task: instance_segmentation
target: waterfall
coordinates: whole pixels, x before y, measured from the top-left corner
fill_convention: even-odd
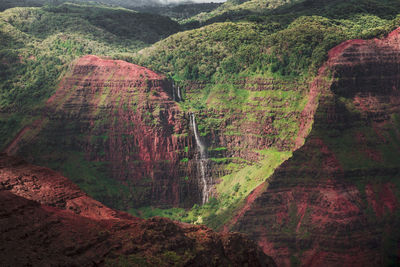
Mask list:
[[[180,88],[178,85],[177,91],[178,97],[178,101],[181,101],[182,100]]]
[[[204,145],[200,139],[196,123],[195,118],[195,116],[192,112],[191,117],[192,121],[192,125],[194,133],[197,146],[200,152],[201,158],[206,158],[205,150],[205,146]]]
[[[200,170],[201,174],[201,180],[203,188],[202,189],[202,204],[204,204],[208,201],[209,197],[210,190],[208,186],[207,179],[207,171],[206,173],[207,164],[208,160],[206,152],[206,148],[202,142],[199,135],[195,119],[195,114],[191,113],[190,119],[194,134],[196,142],[197,147],[200,153],[200,159],[197,159],[198,166]]]
[[[173,99],[174,101],[178,101],[178,102],[182,100],[180,88],[179,86],[177,87],[176,88],[175,83],[173,79],[172,82],[172,87]],[[179,98],[176,98],[176,94],[177,92],[177,97]]]

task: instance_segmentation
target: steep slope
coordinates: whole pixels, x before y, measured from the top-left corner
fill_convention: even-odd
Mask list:
[[[81,5],[68,3],[63,5],[38,8],[18,8],[10,9],[0,13],[0,141],[0,146],[2,150],[22,128],[36,120],[44,103],[55,91],[59,82],[73,60],[87,54],[92,54],[112,56],[116,54],[134,52],[179,30],[179,25],[168,18],[156,15],[144,14],[121,8],[104,6],[97,4],[89,4]]]
[[[67,3],[57,6],[50,6],[43,8],[44,11],[52,13],[60,18],[61,17],[68,16],[69,19],[74,18],[83,18],[93,25],[108,32],[125,39],[139,41],[149,45],[179,31],[179,25],[175,22],[168,18],[160,15],[143,13],[130,10],[120,7],[112,7],[95,4],[78,4]],[[48,35],[49,31],[43,31]],[[43,23],[39,20],[38,25]]]
[[[230,228],[247,233],[263,247],[264,252],[271,254],[279,265],[299,264],[305,266],[387,266],[399,264],[398,256],[400,236],[397,226],[400,222],[399,202],[400,174],[399,158],[400,154],[400,126],[399,121],[400,111],[399,92],[400,72],[398,67],[400,58],[400,28],[383,40],[350,40],[332,49],[329,54],[329,59],[320,72],[313,85],[317,86],[319,99],[312,130],[303,147],[293,153],[293,156],[277,169],[261,192],[255,192],[256,196],[248,199],[248,204],[243,211],[237,214]]]
[[[10,8],[17,7],[35,7],[42,6],[45,2],[45,0],[5,0],[0,3],[0,11],[3,11]]]
[[[217,234],[203,226],[194,226],[175,223],[167,219],[155,218],[146,221],[110,209],[88,197],[66,178],[49,169],[30,165],[21,160],[1,154],[0,159],[0,257],[3,261],[2,266],[42,265],[47,266],[152,266],[156,264],[162,266],[225,266],[229,265],[240,266],[245,263],[255,266],[275,266],[274,262],[260,251],[253,242],[246,240],[241,234]]]
[[[79,59],[74,65],[70,73],[64,78],[55,94],[48,100],[42,116],[37,122],[23,129],[4,151],[10,154],[19,154],[32,161],[54,167],[61,170],[79,184],[89,193],[106,204],[125,209],[145,205],[177,205],[185,202],[190,205],[199,200],[200,195],[192,193],[199,191],[195,174],[188,175],[193,170],[181,161],[188,152],[185,147],[194,145],[188,137],[189,127],[181,110],[173,100],[172,85],[165,77],[142,67],[122,61],[107,60],[94,56],[86,56]],[[183,178],[191,175],[191,180]]]
[[[15,157],[11,157],[1,153],[0,158],[0,190],[7,190],[14,194],[27,199],[32,200],[41,204],[58,208],[72,211],[80,216],[89,217],[93,219],[109,219],[121,217],[126,217],[123,213],[119,213],[106,207],[99,202],[90,198],[74,184],[66,178],[56,172],[46,168],[30,165],[23,160]]]
[[[398,1],[373,2],[369,1],[337,1],[321,2],[317,1],[306,1],[260,15],[257,19],[246,17],[244,21],[216,23],[194,30],[177,33],[137,53],[136,57],[126,59],[171,76],[180,90],[184,100],[178,103],[184,112],[195,113],[197,126],[203,142],[208,149],[210,175],[214,184],[213,198],[210,203],[201,207],[195,206],[190,212],[180,211],[170,211],[188,222],[201,222],[219,230],[232,219],[232,214],[247,205],[245,200],[251,192],[267,180],[277,166],[291,156],[291,152],[301,146],[309,132],[314,119],[313,113],[317,105],[318,95],[316,86],[310,86],[318,73],[318,69],[326,59],[329,49],[345,40],[356,38],[369,38],[389,33],[400,24],[396,16],[400,11]]]
[[[346,39],[384,35],[400,24],[396,14],[400,12],[398,1],[389,0],[382,3],[368,0],[352,1],[335,0],[331,1],[304,1],[269,12],[252,17],[244,16],[244,21],[217,23],[195,30],[175,34],[132,56],[131,52],[138,48],[131,37],[120,43],[118,29],[125,29],[124,20],[118,20],[120,12],[136,15],[123,9],[100,7],[101,11],[107,10],[107,17],[119,22],[118,27],[104,23],[97,7],[93,9],[70,4],[44,9],[17,9],[4,12],[4,36],[8,43],[20,47],[15,51],[4,50],[3,71],[5,79],[0,99],[2,104],[1,142],[8,152],[18,154],[38,163],[55,168],[70,177],[92,196],[105,203],[125,210],[145,206],[171,207],[175,206],[188,207],[210,200],[208,204],[194,207],[190,213],[179,209],[180,219],[189,222],[205,223],[219,229],[232,218],[232,213],[247,204],[245,198],[271,175],[274,169],[290,156],[293,150],[301,146],[310,129],[317,98],[315,90],[309,90],[309,86],[326,56],[328,49]],[[93,60],[93,64],[74,62],[67,73],[66,67],[75,57],[92,53],[125,59],[166,75],[156,79],[157,83],[151,82],[146,90],[146,77],[128,77],[127,63]],[[76,32],[76,27],[89,37],[70,40],[70,31]],[[66,75],[54,96],[55,89],[62,77],[60,73]],[[16,72],[13,66],[29,66]],[[60,13],[64,24],[55,23]],[[135,32],[125,31],[126,36],[136,36]],[[42,101],[51,97],[51,101],[44,105]],[[68,13],[73,14],[74,20],[68,20]],[[35,53],[28,49],[34,43]],[[248,1],[242,5],[259,2],[263,1]],[[110,78],[103,74],[110,71]],[[166,82],[166,76],[174,82]],[[87,57],[81,62],[90,62]]]

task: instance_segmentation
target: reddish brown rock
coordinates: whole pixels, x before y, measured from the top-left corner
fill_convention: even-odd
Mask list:
[[[279,266],[287,266],[291,264],[306,266],[384,266],[400,264],[399,250],[400,238],[398,227],[400,223],[399,195],[400,185],[400,71],[400,28],[381,40],[350,40],[332,49],[329,54],[329,59],[323,67],[315,81],[311,88],[311,93],[317,89],[318,101],[314,112],[311,103],[308,109],[314,120],[312,129],[303,146],[294,152],[293,156],[277,169],[270,179],[267,189],[257,195],[256,199],[250,199],[244,212],[239,212],[230,228],[246,233],[262,247],[264,252],[272,256]]]
[[[146,205],[167,206],[176,205],[191,206],[200,199],[196,174],[196,165],[180,161],[188,155],[186,147],[194,145],[188,135],[189,126],[184,115],[172,97],[172,85],[165,77],[145,68],[124,61],[104,59],[89,55],[81,58],[74,63],[70,72],[62,80],[56,93],[47,101],[46,108],[41,119],[23,129],[4,151],[9,154],[18,155],[32,162],[47,166],[56,166],[61,170],[71,171],[71,166],[78,156],[82,157],[79,162],[86,161],[88,166],[83,168],[111,180],[129,189],[123,197],[125,204],[118,205],[104,193],[104,198],[98,198],[108,204],[122,208]],[[78,183],[88,183],[75,175],[72,179]],[[90,167],[90,163],[97,163],[98,168]],[[92,184],[86,185],[93,189]]]
[[[78,59],[64,77],[55,93],[49,99],[41,117],[21,130],[5,150],[8,154],[20,156],[35,164],[50,167],[62,172],[98,200],[110,206],[125,210],[142,206],[170,207],[174,206],[189,207],[201,202],[202,185],[201,172],[197,159],[199,151],[196,144],[188,113],[183,112],[173,99],[173,86],[164,76],[142,67],[119,60],[111,60],[88,55]],[[282,150],[292,150],[298,129],[292,126],[299,120],[303,122],[296,145],[301,144],[308,133],[312,120],[312,114],[315,108],[315,94],[303,112],[299,108],[291,106],[282,92],[291,91],[296,102],[305,95],[300,92],[307,88],[306,84],[294,81],[280,81],[272,79],[249,78],[233,82],[238,89],[250,92],[263,91],[268,93],[252,97],[241,107],[222,107],[216,111],[211,105],[196,116],[197,125],[204,130],[203,143],[210,149],[208,157],[215,159],[207,161],[206,176],[210,187],[221,177],[232,172],[229,163],[244,165],[260,161],[259,151],[273,147]],[[203,82],[181,82],[187,98],[197,98],[199,93],[207,85]],[[282,120],[286,123],[273,124]]]
[[[23,160],[16,157],[11,157],[4,154],[0,154],[0,190],[6,190],[24,198],[35,201],[44,205],[50,206],[73,211],[75,213],[85,217],[108,219],[112,218],[116,218],[120,215],[125,216],[125,213],[119,213],[105,206],[99,202],[89,197],[70,181],[59,173],[49,169],[28,164]]]
[[[100,266],[116,264],[134,266],[154,265],[167,266],[251,266],[276,266],[271,258],[265,255],[253,242],[248,240],[238,233],[218,234],[203,226],[196,226],[174,222],[168,219],[158,218],[143,220],[108,208],[84,194],[73,184],[59,174],[46,168],[30,165],[21,160],[1,154],[0,159],[0,256],[3,266]]]

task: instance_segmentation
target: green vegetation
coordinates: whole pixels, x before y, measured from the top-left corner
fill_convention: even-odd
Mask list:
[[[157,215],[193,223],[204,223],[217,229],[230,220],[235,212],[243,206],[246,198],[255,188],[264,182],[283,161],[290,157],[299,128],[299,116],[307,102],[309,85],[326,59],[328,50],[347,39],[381,37],[400,25],[400,2],[396,0],[339,0],[327,1],[307,0],[301,1],[269,0],[233,1],[227,2],[209,13],[203,13],[184,21],[186,28],[203,27],[170,35],[181,29],[177,23],[157,15],[143,14],[122,8],[97,5],[68,3],[57,6],[47,6],[40,8],[16,8],[0,13],[0,146],[4,147],[18,131],[35,119],[44,106],[44,102],[55,90],[62,76],[66,73],[71,62],[82,55],[92,54],[130,61],[167,75],[181,88],[184,101],[178,103],[183,111],[196,113],[196,120],[200,134],[209,144],[210,162],[229,175],[222,176],[215,190],[215,197],[201,207],[196,205],[190,210],[175,209],[165,210],[146,207],[129,212],[146,218]],[[55,167],[62,170],[73,179],[80,173],[85,174],[83,181],[75,180],[91,195],[107,203],[106,195],[114,197],[122,193],[118,184],[110,184],[105,176],[100,176],[100,183],[95,183],[94,178],[107,163],[88,163],[79,156],[67,156],[64,165]],[[330,137],[330,133],[323,133],[326,143],[337,149],[338,158],[348,170],[373,166],[373,162],[365,155],[355,154],[350,151],[355,133],[348,131],[340,142]],[[392,117],[393,124],[397,124],[397,128],[389,129],[387,138],[393,141],[395,145],[381,144],[382,156],[392,166],[396,165],[396,131],[400,122],[398,117]],[[157,127],[160,109],[144,112],[146,125]],[[236,141],[237,147],[225,147],[211,139],[216,133]],[[140,198],[146,195],[146,188],[139,188],[134,192],[130,192],[126,199]],[[187,164],[191,160],[189,148],[185,147],[181,164]],[[108,137],[104,135],[93,138],[93,142],[105,143]],[[265,151],[256,151],[259,140],[265,140]],[[359,127],[365,132],[367,140],[374,138],[367,128]],[[241,150],[241,157],[226,157],[236,150]],[[361,159],[357,166],[351,165],[350,157]],[[76,170],[71,170],[77,159],[83,161]],[[101,96],[100,105],[105,105],[107,94]],[[344,105],[351,106],[346,99],[340,99]],[[130,107],[126,102],[123,107],[126,111]],[[246,157],[246,153],[259,155]],[[185,182],[192,177],[183,177]],[[152,47],[144,48],[157,41]],[[95,122],[101,124],[108,121]]]
[[[215,147],[217,148],[213,148],[212,150],[217,151],[225,151],[228,149],[225,147]]]
[[[250,60],[255,56],[246,59],[245,50],[238,54],[241,47],[243,51],[245,46],[249,46],[247,51],[253,53],[258,49],[256,48],[269,31],[269,29],[254,23],[244,22],[242,23],[219,23],[195,30],[177,33],[145,50],[141,51],[137,59],[139,64],[144,64],[151,68],[171,75],[177,80],[193,79],[210,80],[223,60],[227,61],[227,58],[231,58],[235,55],[241,57],[246,61]],[[225,63],[225,70],[230,67]]]
[[[163,16],[146,14],[117,7],[108,7],[96,5],[73,4],[67,3],[59,6],[51,6],[43,8],[46,12],[51,12],[57,15],[62,15],[56,17],[63,18],[67,13],[67,19],[76,18],[76,19],[83,18],[93,25],[123,39],[140,41],[146,44],[150,44],[160,40],[178,31],[179,29],[178,24]],[[46,20],[41,19],[38,24],[42,26],[46,25]],[[45,30],[46,34],[52,31],[52,26],[50,30]],[[121,45],[125,45],[120,39]]]
[[[125,209],[126,205],[125,201],[129,198],[129,192],[127,188],[118,182],[110,178],[107,171],[110,163],[106,162],[90,162],[85,159],[83,154],[74,152],[72,152],[63,154],[64,158],[61,166],[57,166],[57,164],[52,158],[51,162],[52,166],[49,166],[55,169],[60,169],[63,174],[79,185],[81,189],[95,199],[107,205],[113,206],[119,209]]]
[[[146,6],[135,8],[134,9],[139,11],[148,13],[157,14],[169,17],[179,22],[185,23],[190,18],[199,14],[206,14],[210,12],[219,7],[222,3],[214,3],[185,3],[177,5],[174,4],[165,6]]]
[[[176,208],[164,209],[152,207],[140,207],[142,208],[134,209],[129,209],[128,212],[133,215],[136,216],[144,218],[149,218],[157,216],[169,218],[173,220],[180,220],[184,217],[187,216],[187,212],[184,209],[180,208]]]
[[[178,30],[178,25],[170,20],[156,15],[143,14],[120,8],[113,8],[97,5],[80,5],[67,3],[59,6],[49,6],[41,8],[18,8],[10,9],[0,13],[0,120],[6,122],[0,124],[0,131],[2,135],[0,147],[4,147],[11,137],[30,120],[26,114],[37,113],[43,106],[44,102],[55,90],[61,78],[72,61],[85,54],[92,54],[110,56],[120,53],[134,52]],[[8,115],[15,112],[19,114]]]
[[[199,131],[204,138],[209,138],[213,129],[219,129],[227,136],[250,136],[272,140],[271,150],[283,155],[272,163],[265,159],[239,166],[223,157],[214,157],[210,160],[227,170],[232,170],[232,174],[225,176],[216,187],[217,197],[202,207],[196,206],[180,219],[194,223],[205,223],[209,226],[219,229],[243,205],[244,200],[253,189],[267,178],[279,164],[290,155],[298,130],[298,115],[307,103],[308,86],[327,57],[327,52],[336,45],[348,39],[380,37],[388,33],[400,25],[400,4],[396,1],[374,1],[370,0],[354,1],[334,0],[321,4],[320,1],[262,1],[254,0],[243,3],[230,1],[201,19],[200,15],[191,20],[199,20],[208,25],[194,30],[182,32],[171,36],[141,51],[136,56],[125,59],[167,74],[185,91],[185,102],[180,103],[183,110],[195,112]],[[249,131],[264,121],[273,127],[268,131]],[[194,81],[204,84],[200,89],[194,90],[190,88]],[[217,153],[214,147],[210,147],[209,151]],[[210,24],[216,21],[225,21],[228,17],[229,21]],[[241,151],[249,144],[242,144]],[[220,125],[225,125],[225,129],[220,129]],[[273,81],[271,85],[264,81]]]
[[[127,8],[134,9],[143,5],[144,1],[140,0],[100,0],[96,1],[86,0],[2,0],[0,4],[0,11],[3,11],[4,9],[16,7],[38,7],[51,4],[52,5],[58,5],[66,2],[71,3],[94,3],[94,2],[103,4],[111,6],[118,6]],[[146,0],[145,4],[159,4],[158,0]]]
[[[159,216],[190,223],[199,224],[205,224],[215,229],[219,229],[233,217],[237,209],[244,205],[245,198],[258,186],[268,179],[268,178],[279,165],[291,156],[291,152],[280,152],[274,149],[258,151],[262,156],[262,160],[254,165],[243,167],[237,172],[225,176],[221,178],[221,183],[216,186],[217,198],[212,198],[204,205],[200,206],[196,204],[189,210],[185,210],[180,208],[164,209],[148,207],[128,210],[131,214],[145,218],[149,218],[155,216]]]
[[[208,13],[195,16],[186,20],[186,24],[196,27],[217,22],[232,21],[241,21],[245,20],[260,23],[268,23],[275,22],[282,25],[286,25],[295,19],[301,16],[307,16],[320,15],[332,19],[339,19],[351,18],[358,14],[369,14],[377,16],[381,18],[392,18],[398,14],[399,2],[394,0],[387,0],[383,1],[373,0],[351,0],[347,1],[339,0],[255,0],[245,1],[229,0],[218,8]],[[362,24],[359,28],[363,28]]]
[[[262,159],[258,163],[242,168],[237,172],[225,176],[221,178],[221,182],[216,187],[216,193],[218,197],[215,201],[192,211],[192,214],[197,214],[197,220],[198,222],[202,221],[211,227],[218,229],[231,218],[234,216],[236,210],[242,206],[246,197],[258,186],[268,179],[276,168],[291,156],[291,152],[281,152],[274,149],[271,149],[258,152],[262,155]]]
[[[291,3],[300,2],[299,0],[252,0],[248,1],[238,0],[228,0],[222,5],[218,8],[207,13],[201,13],[183,21],[188,25],[195,26],[203,24],[207,24],[229,20],[238,20],[244,18],[248,16],[252,16],[265,13],[278,7],[287,5]]]
[[[167,18],[156,15],[144,14],[125,9],[94,4],[78,4],[66,3],[58,6],[46,6],[39,8],[13,8],[0,13],[0,148],[5,148],[23,127],[39,119],[46,101],[55,91],[62,77],[69,72],[71,62],[84,55],[91,54],[110,57],[117,54],[134,52],[177,31],[179,25]],[[92,197],[108,205],[118,209],[126,209],[128,200],[136,201],[145,194],[140,186],[135,188],[136,192],[128,192],[127,187],[109,178],[109,162],[95,162],[89,161],[75,149],[76,142],[82,142],[83,136],[73,136],[61,142],[66,146],[58,145],[56,150],[49,148],[49,141],[56,143],[61,140],[54,140],[54,134],[44,132],[32,147],[32,151],[25,151],[25,156],[42,154],[44,157],[35,157],[34,162],[59,170],[77,184]],[[104,135],[91,137],[91,142],[103,144],[110,137]],[[108,93],[107,87],[101,96],[99,105],[106,105]],[[96,127],[102,127],[109,120],[102,115],[102,120],[96,121]],[[76,123],[63,126],[55,125],[55,127],[74,129]],[[103,157],[105,151],[99,151],[98,156]],[[36,135],[35,130],[28,135]]]
[[[18,7],[36,7],[44,5],[46,0],[3,0],[0,4],[0,11],[2,11],[9,8]]]
[[[293,139],[298,129],[296,116],[283,116],[291,111],[300,112],[307,101],[306,96],[308,85],[327,56],[327,51],[344,40],[356,38],[369,38],[387,33],[399,25],[399,19],[394,15],[400,10],[400,6],[392,1],[387,1],[387,14],[383,10],[382,3],[357,1],[357,4],[368,7],[369,14],[362,9],[351,9],[350,15],[344,17],[344,9],[349,9],[349,4],[344,2],[340,5],[328,5],[326,9],[321,8],[317,3],[311,2],[307,4],[294,4],[288,9],[294,13],[286,14],[284,9],[261,15],[256,22],[249,16],[239,22],[216,23],[199,29],[178,33],[142,51],[134,58],[126,58],[156,70],[168,74],[184,87],[189,85],[185,80],[206,81],[205,87],[198,91],[191,91],[185,95],[186,101],[180,105],[185,110],[196,110],[207,115],[198,123],[202,136],[207,136],[212,128],[229,119],[232,114],[247,114],[224,132],[225,135],[242,135],[245,120],[256,122],[270,118],[274,120],[275,131],[268,133],[276,136],[280,141],[274,144],[280,144]],[[274,88],[266,88],[259,92],[249,91],[253,83],[257,89],[257,81],[259,79],[274,79]],[[225,117],[213,116],[213,113],[224,113]],[[242,82],[245,78],[247,88],[243,88]],[[377,10],[372,10],[370,5],[377,6]]]
[[[381,17],[362,12],[348,18],[331,18],[318,14],[311,16],[301,16],[300,10],[298,16],[289,21],[271,21],[262,23],[248,22],[233,22],[217,23],[198,29],[179,33],[169,37],[142,51],[134,60],[153,69],[169,74],[178,80],[210,80],[221,82],[235,78],[264,75],[280,78],[289,77],[297,78],[303,75],[314,74],[327,55],[327,51],[334,46],[345,40],[357,38],[370,38],[374,36],[381,36],[393,30],[399,23],[399,19],[394,16]]]

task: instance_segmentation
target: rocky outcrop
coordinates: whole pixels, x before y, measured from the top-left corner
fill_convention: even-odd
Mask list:
[[[202,203],[202,171],[198,164],[199,154],[193,129],[190,125],[190,112],[182,110],[175,100],[183,101],[180,95],[197,100],[206,83],[182,82],[175,87],[165,77],[145,68],[119,60],[110,60],[88,55],[78,59],[61,81],[57,90],[48,100],[42,116],[21,130],[5,149],[6,153],[20,156],[31,162],[61,171],[99,201],[113,207],[125,210],[142,206],[169,207],[173,206],[192,207],[194,203]],[[303,112],[300,103],[304,97],[305,84],[269,79],[249,78],[235,81],[232,86],[244,92],[248,99],[243,103],[239,96],[231,101],[239,101],[237,105],[227,106],[214,101],[221,101],[219,96],[210,96],[207,108],[196,114],[196,123],[210,159],[205,169],[205,175],[209,184],[206,188],[212,188],[219,178],[232,172],[231,164],[237,167],[258,162],[262,157],[259,151],[273,147],[282,150],[291,150],[304,140],[293,142],[298,134],[297,120],[309,122],[315,103],[311,103]],[[306,123],[299,134],[302,138],[307,134],[310,125]],[[185,89],[178,94],[178,86]],[[216,194],[211,190],[210,197]]]
[[[90,198],[66,178],[57,173],[46,168],[30,165],[19,159],[1,154],[0,159],[0,254],[3,266],[120,266],[124,265],[135,266],[242,266],[246,263],[250,266],[276,266],[271,258],[265,255],[255,244],[238,233],[218,234],[203,226],[196,226],[174,222],[170,220],[156,217],[148,220],[139,219],[124,213],[115,211]]]
[[[303,146],[292,154],[294,155],[277,169],[262,193],[256,193],[257,197],[248,201],[247,208],[234,219],[232,229],[249,234],[252,239],[256,240],[263,250],[274,258],[279,266],[297,265],[308,266],[384,266],[400,264],[399,256],[400,233],[397,227],[400,223],[399,216],[400,165],[398,160],[400,155],[400,53],[400,28],[381,40],[350,40],[330,50],[328,61],[322,68],[316,80],[324,82],[313,83],[312,91],[318,89],[318,106],[313,114],[314,120],[313,127]]]
[[[73,163],[78,158],[87,165],[82,167],[83,171],[93,172],[96,179],[103,177],[116,181],[130,191],[122,195],[109,199],[106,194],[98,199],[116,207],[115,198],[124,199],[125,203],[120,208],[145,205],[166,206],[176,205],[191,206],[202,198],[198,189],[196,163],[181,160],[190,157],[189,153],[193,153],[195,145],[190,137],[189,120],[172,98],[172,85],[165,77],[145,68],[122,61],[104,59],[94,56],[85,56],[73,64],[72,69],[62,80],[56,93],[48,100],[42,119],[23,129],[5,150],[5,152],[22,156],[29,161],[60,169],[80,185],[93,189],[93,182],[88,182],[78,175],[70,175]],[[193,148],[189,152],[188,147]]]
[[[79,59],[71,65],[70,69],[61,81],[57,90],[48,100],[42,116],[22,129],[3,152],[20,156],[33,163],[53,168],[62,172],[98,200],[113,207],[126,210],[142,206],[170,207],[174,206],[189,207],[202,202],[202,176],[198,161],[199,155],[190,121],[190,113],[195,112],[199,133],[206,147],[208,158],[206,174],[210,189],[219,179],[235,170],[232,166],[243,166],[256,163],[263,158],[260,151],[272,148],[286,151],[294,149],[298,129],[297,122],[308,118],[310,111],[304,112],[301,103],[306,97],[306,84],[294,81],[287,81],[275,79],[249,78],[223,82],[210,94],[206,107],[198,109],[196,99],[203,96],[204,88],[211,85],[204,82],[179,81],[175,87],[164,76],[142,67],[119,60],[111,60],[89,55]],[[305,124],[302,137],[308,133],[309,125]],[[176,101],[188,102],[179,106]],[[211,192],[210,196],[216,196],[215,192]]]
[[[6,154],[0,154],[0,190],[6,190],[24,198],[49,206],[72,211],[80,216],[105,219],[118,218],[120,215],[124,217],[124,213],[120,213],[109,208],[97,201],[92,199],[69,180],[53,170],[47,168],[31,165],[19,158],[7,156]]]

